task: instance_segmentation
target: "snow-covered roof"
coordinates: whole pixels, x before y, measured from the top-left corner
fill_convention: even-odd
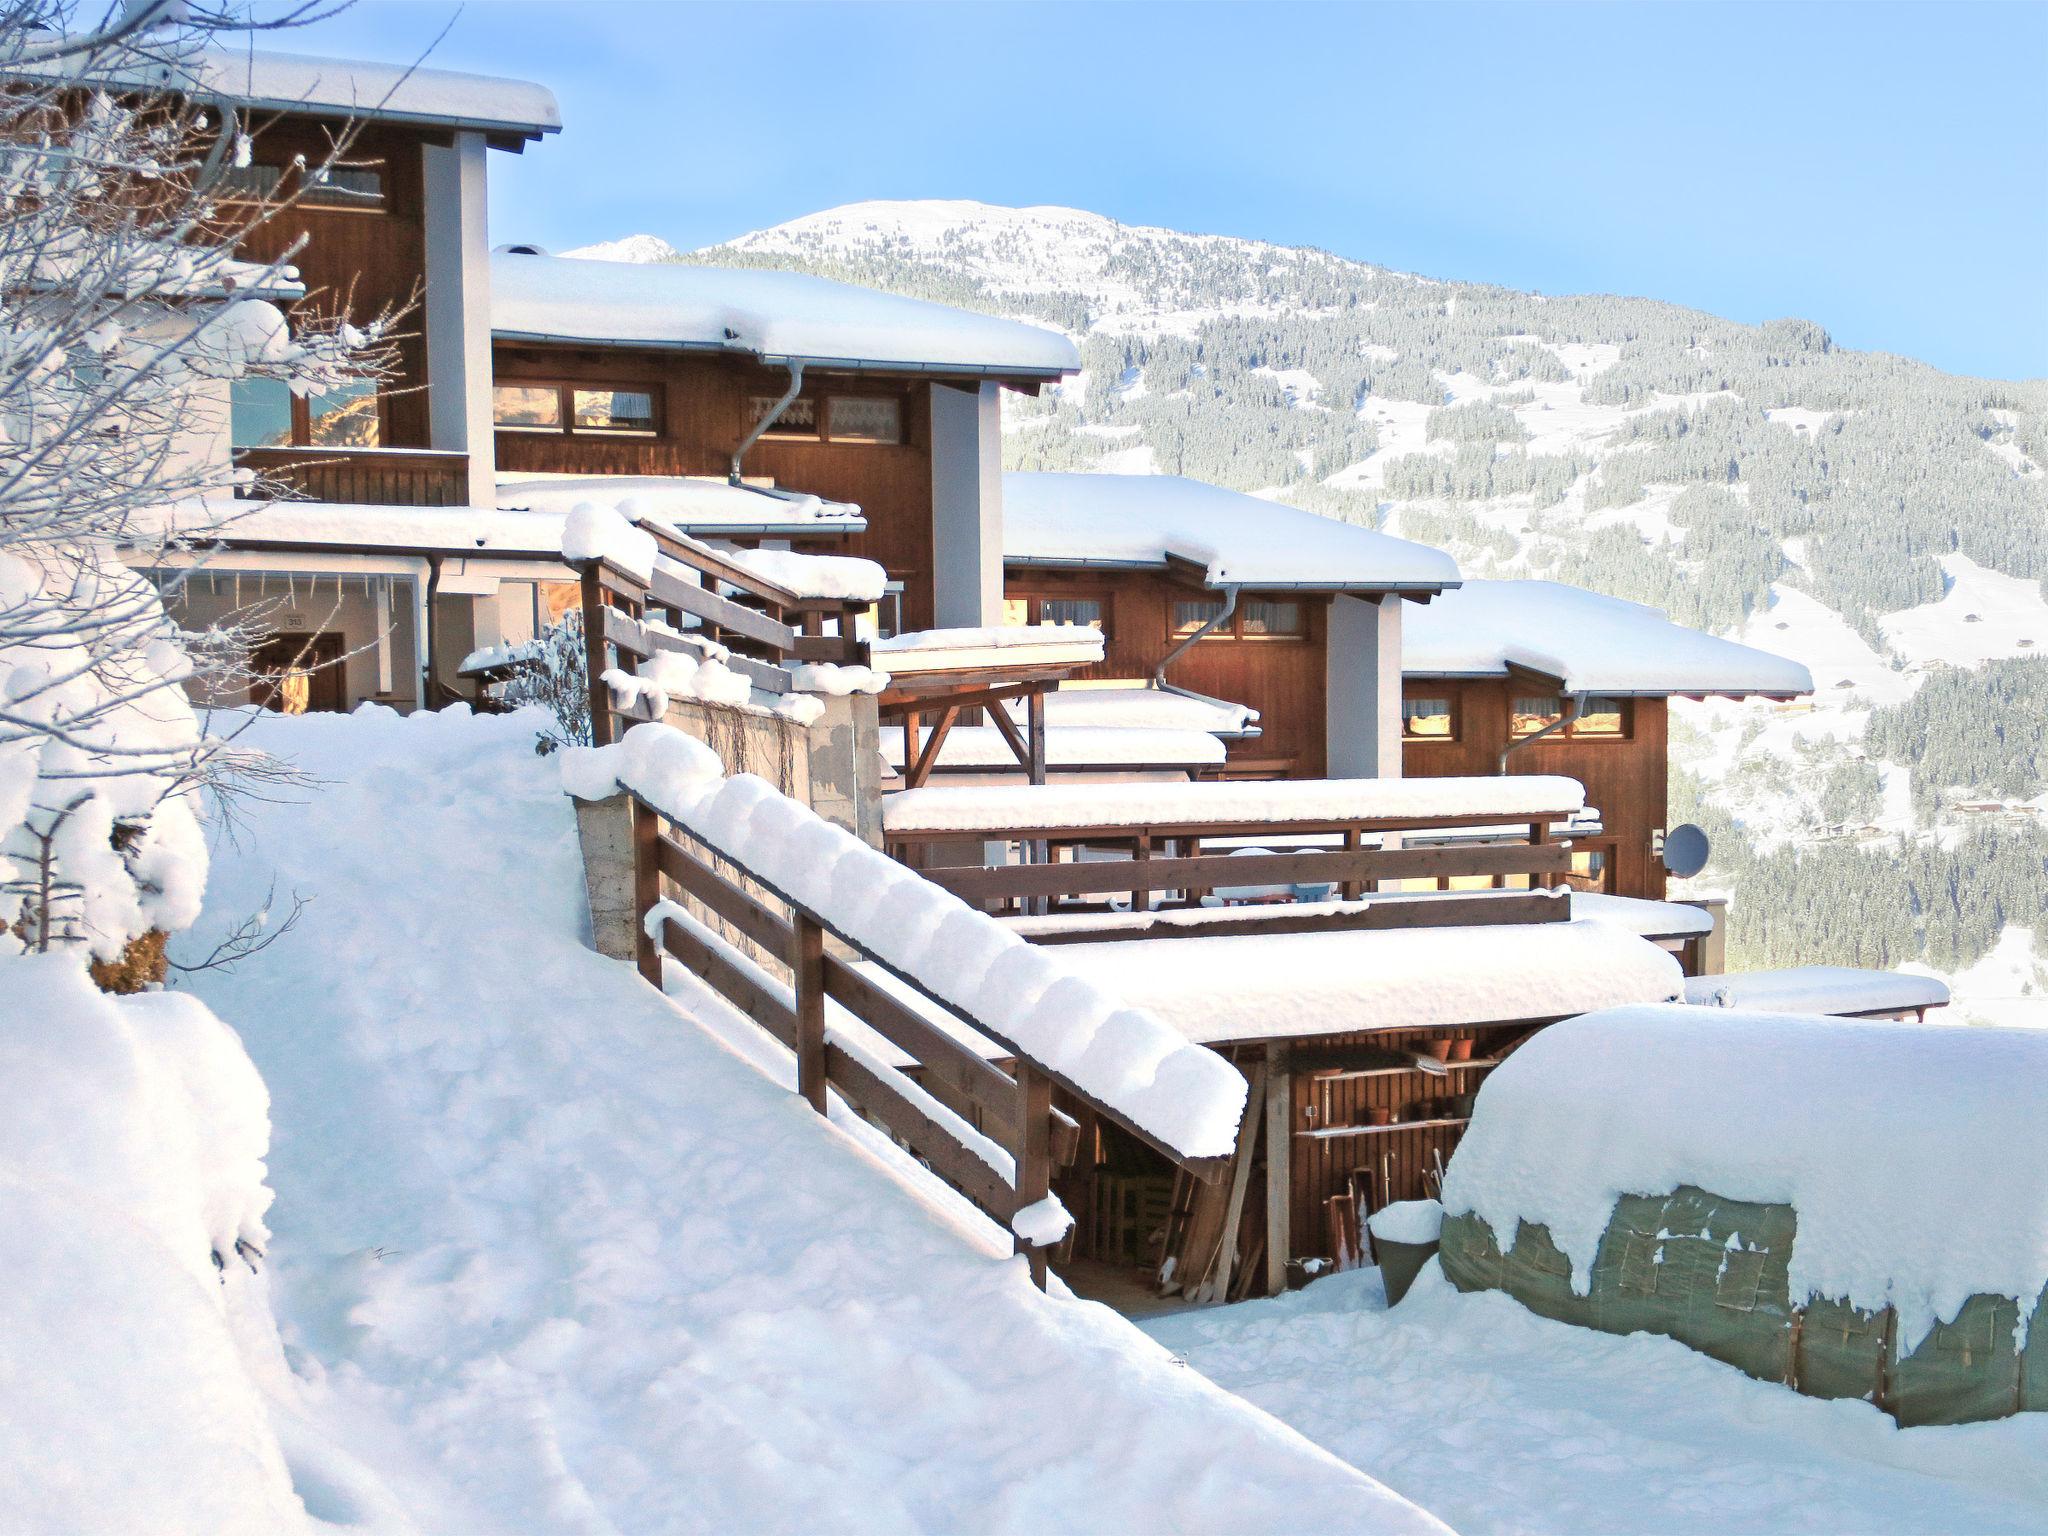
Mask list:
[[[146,520],[149,533],[159,531],[202,542],[217,540],[229,548],[290,547],[324,552],[377,551],[399,554],[424,553],[561,560],[564,517],[555,514],[506,512],[475,508],[423,508],[299,501],[228,501],[163,508]]]
[[[1675,959],[1647,941],[1608,924],[1579,922],[1129,940],[1056,946],[1074,971],[1174,1025],[1191,1041],[1206,1043],[1354,1032],[1361,1028],[1435,1027],[1555,1017],[1626,1003],[1660,1002],[1679,996],[1683,978]]]
[[[1044,329],[800,273],[663,263],[611,262],[500,251],[491,258],[492,331],[501,338],[695,349],[845,368],[1040,379],[1055,379],[1079,369],[1078,352],[1065,337]]]
[[[636,475],[605,476],[542,473],[497,482],[496,501],[501,510],[563,513],[586,501],[614,507],[629,519],[650,518],[685,533],[714,535],[862,532],[867,525],[857,504],[829,501],[801,491],[744,484],[734,487],[722,478]]]
[[[1435,549],[1272,501],[1177,476],[1012,472],[1004,475],[1004,554],[1009,565],[1162,568],[1173,558],[1201,567],[1210,587],[1240,585],[1260,590],[1276,589],[1438,592],[1461,581],[1453,558]]]
[[[1475,580],[1404,618],[1403,670],[1406,675],[1454,678],[1506,676],[1512,667],[1556,679],[1566,692],[1619,696],[1715,695],[1789,697],[1813,692],[1812,677],[1803,664],[1678,625],[1657,609],[1556,582],[1537,580]]]
[[[1898,1309],[1900,1356],[1911,1353],[1936,1317],[1953,1318],[1968,1296],[1981,1293],[2018,1298],[2023,1320],[2048,1282],[2048,1123],[2038,1107],[2048,1072],[2048,1031],[1843,1020],[1790,1014],[1677,1006],[1619,1008],[1548,1028],[1489,1075],[1443,1187],[1446,1212],[1479,1214],[1506,1244],[1520,1219],[1543,1225],[1572,1264],[1575,1289],[1586,1291],[1600,1239],[1620,1195],[1659,1196],[1688,1184],[1731,1200],[1790,1204],[1798,1217],[1790,1261],[1791,1297],[1827,1296],[1866,1310]]]
[[[271,51],[208,46],[182,49],[144,64],[106,72],[96,82],[119,87],[166,91],[201,99],[222,99],[265,113],[300,113],[479,130],[499,141],[526,141],[561,129],[560,112],[553,93],[544,86],[524,81],[426,67]],[[31,67],[8,72],[45,78],[59,69]],[[66,59],[61,66],[76,71],[77,61]]]
[[[929,787],[901,792],[884,799],[884,825],[890,833],[997,830],[1016,827],[1144,826],[1159,829],[1253,824],[1331,826],[1356,821],[1497,815],[1508,821],[1537,815],[1564,816],[1584,806],[1584,791],[1577,781],[1556,776],[1514,775],[1505,777],[1248,781],[1022,786]]]
[[[871,647],[876,663],[897,676],[998,667],[1090,665],[1101,660],[1104,647],[1103,634],[1089,626],[1054,624],[1042,625],[947,628],[904,632],[872,640]]]
[[[1046,766],[1056,770],[1215,766],[1225,761],[1226,749],[1219,737],[1199,729],[1062,726],[1048,724],[1046,735]],[[1023,772],[1013,751],[996,726],[952,727],[941,746],[936,766],[940,770],[972,769]],[[881,734],[884,759],[893,767],[901,766],[903,737],[900,731],[886,730]]]
[[[1255,734],[1259,711],[1231,702],[1134,684],[1116,687],[1077,686],[1070,683],[1044,695],[1048,727],[1107,727],[1208,732],[1223,738]],[[1013,703],[1011,713],[1021,720],[1025,714],[1021,703]]]
[[[883,597],[888,587],[887,571],[877,562],[857,557],[808,554],[786,550],[719,547],[713,553],[798,597],[836,600],[851,603],[874,603]]]
[[[1694,977],[1687,980],[1685,1000],[1689,1003],[1770,1013],[1829,1015],[1893,1013],[1943,1006],[1951,1000],[1948,987],[1936,978],[1908,973],[1840,966],[1817,965],[1773,970]]]

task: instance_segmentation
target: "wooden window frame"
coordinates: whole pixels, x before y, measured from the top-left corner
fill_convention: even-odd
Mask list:
[[[582,437],[603,440],[655,441],[668,436],[665,388],[662,382],[578,379],[493,377],[493,387],[540,390],[553,389],[557,393],[559,426],[538,426],[502,423],[493,417],[493,432],[509,432],[534,437]],[[651,397],[653,425],[650,429],[578,427],[574,419],[574,398],[576,394],[609,392],[643,393]]]
[[[1413,744],[1430,745],[1455,744],[1462,740],[1464,712],[1462,694],[1459,690],[1447,689],[1440,691],[1404,693],[1401,739],[1404,745]],[[1448,706],[1449,731],[1442,735],[1411,734],[1407,725],[1406,703],[1432,701],[1440,699]]]
[[[1112,637],[1114,625],[1114,593],[1093,594],[1049,592],[1041,589],[1023,591],[1005,591],[1005,602],[1021,602],[1026,604],[1026,624],[1034,625],[1049,622],[1042,617],[1044,603],[1049,602],[1093,602],[1100,610],[1100,631],[1106,642]]]
[[[826,415],[824,397],[812,394],[799,394],[791,405],[808,404],[813,408],[814,423],[813,427],[792,429],[784,426],[781,418],[761,433],[760,441],[824,442],[823,425]],[[750,392],[748,398],[748,431],[780,398],[780,394],[758,395]]]
[[[852,392],[828,394],[822,397],[824,409],[821,415],[818,429],[820,440],[837,445],[853,447],[901,447],[905,444],[906,420],[905,402],[900,394]],[[892,439],[839,435],[833,428],[833,415],[840,401],[884,402],[894,407],[896,419],[896,432]]]
[[[1289,603],[1296,609],[1300,627],[1291,633],[1245,633],[1247,602],[1242,597],[1230,616],[1228,623],[1202,636],[1201,643],[1228,641],[1261,645],[1306,643],[1311,637],[1310,607],[1298,597],[1261,597],[1250,600],[1265,603]],[[1174,616],[1174,607],[1183,602],[1213,602],[1219,609],[1227,599],[1211,597],[1174,595],[1167,603],[1167,643],[1177,644],[1187,640],[1194,631],[1181,629]]]
[[[390,210],[391,182],[388,165],[381,157],[373,161],[335,163],[334,171],[370,171],[379,178],[379,190],[374,199],[340,196],[330,192],[324,194],[308,174],[319,167],[310,164],[300,169],[290,161],[281,164],[255,159],[248,168],[276,171],[276,179],[267,193],[224,184],[218,194],[222,202],[242,206],[286,205],[326,213],[386,215]]]
[[[1635,699],[1608,695],[1587,695],[1588,698],[1612,699],[1619,707],[1622,728],[1617,732],[1581,732],[1577,720],[1542,737],[1542,744],[1568,742],[1579,745],[1616,744],[1632,741],[1635,736]],[[1531,694],[1516,695],[1511,686],[1507,696],[1507,727],[1509,742],[1525,742],[1534,739],[1540,733],[1536,731],[1520,732],[1514,726],[1516,697],[1531,698],[1539,696]],[[1564,706],[1565,696],[1560,693],[1555,696],[1561,713]]]
[[[230,413],[231,452],[256,451],[266,449],[301,448],[316,452],[348,452],[357,450],[346,445],[315,444],[311,437],[311,410],[308,396],[293,392],[289,401],[290,441],[285,444],[250,444],[233,442],[232,407]],[[383,389],[375,389],[373,395],[376,408],[378,447],[389,446],[388,397]]]

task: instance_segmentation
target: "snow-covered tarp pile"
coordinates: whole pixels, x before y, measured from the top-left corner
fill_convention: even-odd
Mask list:
[[[1403,619],[1403,673],[1443,677],[1505,677],[1512,666],[1557,679],[1566,692],[1621,696],[1704,695],[1793,697],[1813,692],[1812,676],[1802,664],[1672,623],[1661,610],[1557,582],[1534,580],[1472,580]]]
[[[1461,579],[1453,558],[1436,549],[1255,496],[1176,476],[1011,471],[1004,476],[1004,551],[1007,562],[1028,565],[1110,565],[1164,569],[1170,557],[1200,565],[1211,587],[1241,585],[1254,590],[1284,589],[1440,592]]]
[[[2048,1121],[2039,1110],[2048,1088],[2048,1033],[1885,1023],[1678,1006],[1612,1009],[1548,1028],[1489,1075],[1443,1186],[1446,1214],[1476,1213],[1506,1247],[1523,1220],[1543,1225],[1571,1263],[1574,1291],[1587,1293],[1601,1236],[1621,1195],[1664,1196],[1687,1184],[1727,1199],[1791,1206],[1797,1217],[1789,1268],[1793,1301],[1830,1297],[1866,1310],[1897,1309],[1902,1354],[1977,1293],[2015,1298],[2026,1316],[2048,1282]]]
[[[1066,337],[1037,327],[794,272],[662,263],[642,264],[500,252],[491,259],[491,320],[496,336],[679,346],[785,361],[1053,378],[1079,369],[1078,352]]]
[[[301,803],[257,802],[237,843],[220,849],[198,946],[273,886],[311,898],[302,923],[252,965],[195,979],[208,1003],[241,1031],[273,1097],[271,1283],[296,1374],[290,1384],[299,1413],[376,1470],[403,1529],[437,1533],[944,1531],[1274,1531],[1292,1528],[1306,1505],[1331,1533],[1440,1533],[1440,1525],[1265,1414],[1217,1388],[1106,1309],[1035,1291],[1010,1237],[842,1105],[821,1117],[795,1096],[789,1054],[679,968],[666,997],[591,949],[573,805],[532,743],[542,716],[396,715],[369,705],[350,716],[264,717],[248,734],[321,782]],[[327,1481],[321,1510],[334,1525],[375,1528],[361,1486]],[[108,1531],[221,1529],[156,1509]]]
[[[117,998],[97,991],[76,955],[0,952],[0,1081],[7,1083],[8,1112],[0,1118],[0,1295],[5,1297],[0,1352],[0,1526],[23,1532],[228,1531],[258,1536],[307,1528],[267,1399],[285,1372],[255,1266],[268,1242],[264,1159],[269,1133],[265,1087],[234,1034],[192,997],[162,992]]]
[[[899,972],[916,978],[979,1026],[1189,1159],[1225,1156],[1232,1152],[1248,1089],[1243,1075],[1218,1055],[1194,1046],[1163,1021],[1119,1002],[1111,978],[1082,979],[1057,951],[1028,944],[991,918],[752,775],[724,778],[716,756],[703,743],[663,725],[640,725],[612,747],[574,750],[563,761],[564,786],[581,799],[601,799],[620,787],[631,790],[752,875],[852,938]]]
[[[651,519],[683,533],[717,535],[745,532],[858,532],[865,526],[859,505],[826,500],[800,490],[745,484],[734,486],[724,479],[681,476],[539,474],[517,480],[499,480],[496,489],[497,506],[508,513],[563,515],[585,501],[612,506],[630,520]]]
[[[1575,780],[1554,776],[1518,775],[1471,778],[1354,779],[919,788],[887,797],[884,821],[890,832],[998,830],[1011,827],[1144,826],[1158,828],[1253,824],[1327,826],[1378,819],[1426,821],[1429,817],[1500,816],[1506,821],[1526,817],[1569,815],[1584,807],[1584,788]]]
[[[1644,939],[1609,924],[1580,920],[1486,926],[1207,936],[1060,944],[1054,950],[1078,974],[1167,1020],[1192,1041],[1214,1043],[1346,1033],[1371,1028],[1421,1028],[1554,1018],[1622,1004],[1668,1002],[1680,994],[1683,977],[1673,957]]]
[[[1934,977],[1865,968],[1815,965],[1745,973],[1732,973],[1688,978],[1685,1001],[1701,1005],[1758,1012],[1838,1015],[1900,1012],[1944,1006],[1951,1000],[1948,986]]]

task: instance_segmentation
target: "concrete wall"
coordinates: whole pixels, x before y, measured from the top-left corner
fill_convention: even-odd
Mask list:
[[[1376,601],[1339,595],[1330,606],[1327,651],[1327,772],[1330,777],[1400,777],[1402,758],[1401,721],[1401,599],[1389,596]]]
[[[489,249],[486,225],[486,148],[482,134],[464,131],[449,146],[429,145],[423,148],[426,196],[424,329],[427,355],[430,446],[468,453],[470,504],[494,506],[494,432],[491,408],[491,346],[489,300]]]
[[[1001,435],[999,387],[985,382],[976,391],[936,385],[931,392],[931,465],[933,500],[934,623],[940,627],[982,627],[1001,623],[1003,597]]]
[[[173,618],[186,629],[203,630],[212,625],[254,624],[271,633],[340,633],[343,647],[344,708],[371,699],[406,711],[417,704],[415,583],[410,578],[378,575],[208,569],[192,573],[168,605]]]

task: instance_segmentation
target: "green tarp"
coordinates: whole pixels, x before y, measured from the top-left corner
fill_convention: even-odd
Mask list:
[[[1690,1185],[1663,1197],[1627,1196],[1618,1201],[1598,1248],[1588,1295],[1573,1292],[1569,1263],[1543,1226],[1519,1221],[1511,1248],[1502,1254],[1487,1223],[1470,1212],[1445,1218],[1439,1256],[1446,1277],[1461,1290],[1501,1289],[1545,1317],[1619,1334],[1650,1332],[1669,1336],[1760,1379],[1781,1382],[1814,1396],[1871,1400],[1905,1425],[1968,1423],[2048,1406],[2048,1294],[2036,1301],[2025,1351],[2015,1348],[2019,1309],[2013,1299],[1979,1295],[1901,1359],[1893,1313],[1865,1312],[1823,1297],[1791,1301],[1788,1268],[1797,1219],[1791,1206],[1728,1200]]]

